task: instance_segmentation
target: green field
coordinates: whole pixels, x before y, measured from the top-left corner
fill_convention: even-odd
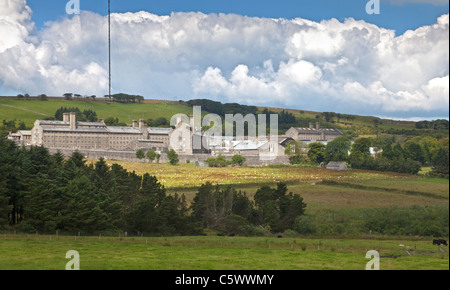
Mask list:
[[[23,121],[27,127],[31,128],[36,120],[45,118],[54,115],[57,109],[61,107],[77,107],[82,111],[86,109],[90,109],[96,111],[99,118],[105,119],[109,117],[118,117],[120,121],[129,124],[135,119],[156,119],[161,116],[169,119],[176,114],[184,114],[189,115],[193,112],[191,108],[182,102],[178,102],[159,100],[145,100],[143,104],[130,104],[110,103],[104,99],[100,98],[95,101],[79,100],[74,99],[70,101],[59,98],[49,97],[47,101],[42,101],[36,98],[26,99],[21,100],[14,98],[0,97],[0,120],[10,120]],[[346,125],[341,123],[337,126],[343,129],[347,129],[354,126],[362,135],[365,132],[372,132],[373,126],[373,120],[378,118],[366,116],[354,116],[354,119]],[[379,128],[388,129],[404,129],[408,130],[414,128],[414,122],[383,120]],[[323,114],[318,112],[295,110],[285,110],[294,114],[296,118],[302,119],[315,120],[317,115]],[[277,113],[283,109],[269,108]],[[261,107],[260,110],[265,109]]]
[[[394,239],[389,240],[363,239],[326,239],[286,238],[280,239],[268,237],[253,238],[233,237],[201,237],[131,238],[84,237],[20,235],[0,235],[0,270],[64,270],[69,260],[65,258],[66,252],[74,249],[80,253],[80,270],[308,270],[312,269],[323,270],[364,270],[369,259],[364,258],[368,250],[379,250],[380,256],[380,270],[426,270],[430,269],[449,270],[449,257],[447,248],[440,250],[428,240]],[[416,249],[405,253],[407,247]]]
[[[156,102],[140,104],[130,104],[108,103],[98,101],[94,102],[80,101],[70,101],[49,99],[48,101],[32,100],[0,99],[0,120],[10,120],[23,121],[27,127],[31,128],[36,120],[45,118],[54,115],[57,110],[62,107],[77,107],[82,111],[88,109],[96,111],[98,118],[105,119],[109,117],[117,117],[123,123],[131,124],[133,120],[142,119],[155,119],[159,117],[164,117],[169,120],[176,114],[192,114],[192,109],[184,105],[171,102],[160,101]]]

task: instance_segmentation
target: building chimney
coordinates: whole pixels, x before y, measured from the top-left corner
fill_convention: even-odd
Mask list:
[[[143,119],[140,119],[139,122],[139,130],[142,130],[140,131],[144,130],[145,124]]]
[[[104,123],[104,119],[99,119],[100,124],[101,123]]]
[[[76,113],[77,112],[71,112],[70,115],[70,128],[71,130],[75,130],[77,128]]]
[[[63,121],[66,122],[70,122],[70,113],[63,113]]]
[[[309,128],[312,129],[313,129],[313,123],[311,121],[309,124]]]
[[[133,120],[132,123],[132,127],[137,128],[138,127],[137,122],[137,120]]]
[[[320,122],[317,122],[316,125],[316,129],[318,130],[322,129],[321,128]]]

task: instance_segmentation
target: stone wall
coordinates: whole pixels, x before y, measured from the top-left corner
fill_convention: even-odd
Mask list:
[[[88,159],[98,159],[102,157],[107,160],[113,160],[133,162],[144,162],[143,160],[139,160],[136,156],[136,151],[123,151],[101,150],[77,150]],[[258,155],[247,156],[243,155],[246,159],[246,165],[268,165],[289,164],[289,160],[288,156],[278,156],[275,160],[269,161],[262,161]],[[179,155],[179,159],[180,163],[186,163],[188,160],[190,163],[201,162],[205,162],[208,158],[215,157],[208,154],[197,154],[193,155]],[[50,153],[54,154],[59,151],[66,157],[70,156],[73,152],[73,150],[67,149],[49,149]],[[166,153],[161,153],[160,163],[164,163],[169,162],[169,160]],[[232,155],[225,155],[226,159],[231,161]]]

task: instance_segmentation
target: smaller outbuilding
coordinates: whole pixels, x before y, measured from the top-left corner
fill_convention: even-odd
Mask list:
[[[348,167],[346,163],[344,162],[331,162],[325,167],[330,170],[343,171],[347,171],[348,169]]]

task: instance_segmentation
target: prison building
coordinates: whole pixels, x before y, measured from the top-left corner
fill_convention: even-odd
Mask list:
[[[292,127],[286,132],[285,136],[294,139],[295,141],[310,142],[329,142],[335,139],[345,135],[341,131],[337,129],[327,128],[322,128],[319,122],[317,122],[315,128],[311,122],[308,128],[304,128]]]
[[[31,145],[36,146],[43,146],[49,148],[71,149],[75,150],[86,149],[113,149],[117,150],[134,149],[137,147],[137,140],[142,139],[148,139],[148,132],[143,120],[140,121],[138,126],[137,121],[133,121],[133,127],[128,127],[106,126],[103,120],[96,122],[78,122],[76,119],[76,113],[65,113],[62,121],[57,121],[37,120],[31,132]]]

